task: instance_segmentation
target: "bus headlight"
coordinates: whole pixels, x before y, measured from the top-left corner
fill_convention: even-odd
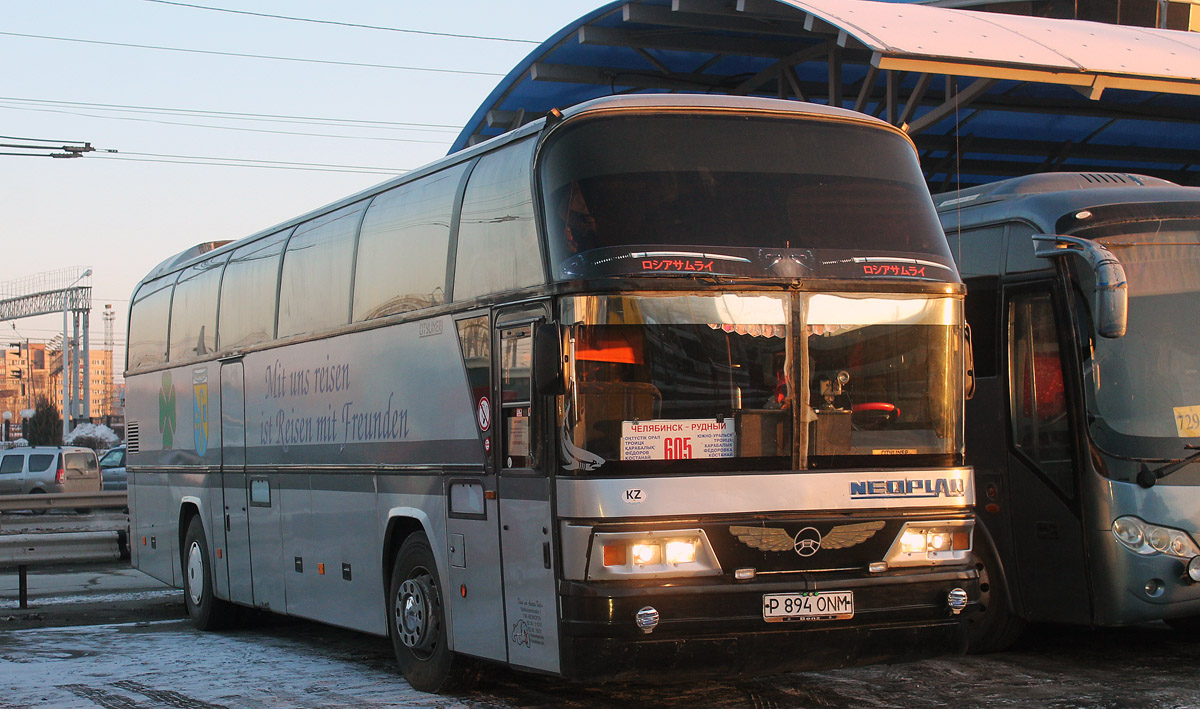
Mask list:
[[[896,539],[884,560],[889,567],[924,565],[965,561],[971,548],[971,537],[974,523],[969,520],[948,520],[928,522],[910,522],[905,525]]]
[[[721,568],[703,530],[698,529],[639,532],[598,532],[594,534],[592,558],[589,562],[588,578],[651,578],[717,575],[721,573]]]
[[[1151,524],[1133,516],[1123,516],[1114,520],[1111,527],[1111,532],[1117,541],[1134,552],[1143,555],[1164,554],[1184,559],[1188,559],[1200,555],[1200,548],[1187,532],[1166,526]]]

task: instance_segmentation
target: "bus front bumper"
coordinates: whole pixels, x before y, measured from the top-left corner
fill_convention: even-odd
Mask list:
[[[563,675],[575,679],[615,679],[662,674],[668,678],[707,676],[732,677],[819,670],[882,662],[905,661],[965,652],[968,615],[978,611],[978,578],[975,569],[956,567],[952,570],[891,572],[878,576],[823,574],[818,582],[807,578],[732,583],[727,578],[638,585],[604,583],[566,582],[561,583]],[[848,619],[771,622],[764,621],[764,595],[812,591],[854,591],[854,616]],[[658,612],[659,623],[648,633],[638,628],[636,615],[647,606]],[[964,589],[969,600],[965,608],[955,615],[947,601],[953,589]]]

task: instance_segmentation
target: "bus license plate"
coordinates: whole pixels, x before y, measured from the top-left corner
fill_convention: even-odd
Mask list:
[[[854,614],[854,600],[852,591],[832,591],[828,592],[812,592],[777,594],[763,594],[763,617],[766,622],[835,620],[851,619]]]

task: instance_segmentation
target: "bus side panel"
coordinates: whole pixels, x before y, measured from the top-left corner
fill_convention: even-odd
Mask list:
[[[254,515],[268,510],[251,505],[251,536],[256,606],[263,583],[283,583],[286,606],[271,602],[272,609],[370,632],[386,633],[381,555],[387,521],[371,514],[378,509],[376,476],[416,481],[421,497],[407,484],[404,497],[386,506],[410,506],[439,521],[437,530],[428,530],[433,549],[444,557],[446,545],[440,471],[447,465],[482,470],[482,454],[452,321],[447,317],[428,321],[405,323],[252,353],[245,358],[247,475],[252,485],[260,477],[279,482],[271,491],[270,513],[256,525]],[[266,570],[260,563],[264,554],[270,557]],[[278,551],[269,536],[279,534]]]
[[[131,533],[131,560],[134,567],[163,582],[178,586],[181,580],[177,575],[178,563],[175,559],[177,544],[172,538],[177,535],[178,500],[172,501],[168,475],[161,469],[165,461],[164,438],[172,443],[178,420],[178,394],[169,373],[156,372],[127,379],[127,420],[135,425],[139,433],[139,447],[128,452],[128,465],[132,469],[128,481]],[[164,429],[171,432],[164,435]]]

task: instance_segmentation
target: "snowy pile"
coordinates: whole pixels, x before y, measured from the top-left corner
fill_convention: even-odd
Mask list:
[[[64,439],[64,444],[88,447],[97,450],[110,448],[118,444],[120,440],[116,433],[108,427],[100,424],[82,423],[72,430]]]

